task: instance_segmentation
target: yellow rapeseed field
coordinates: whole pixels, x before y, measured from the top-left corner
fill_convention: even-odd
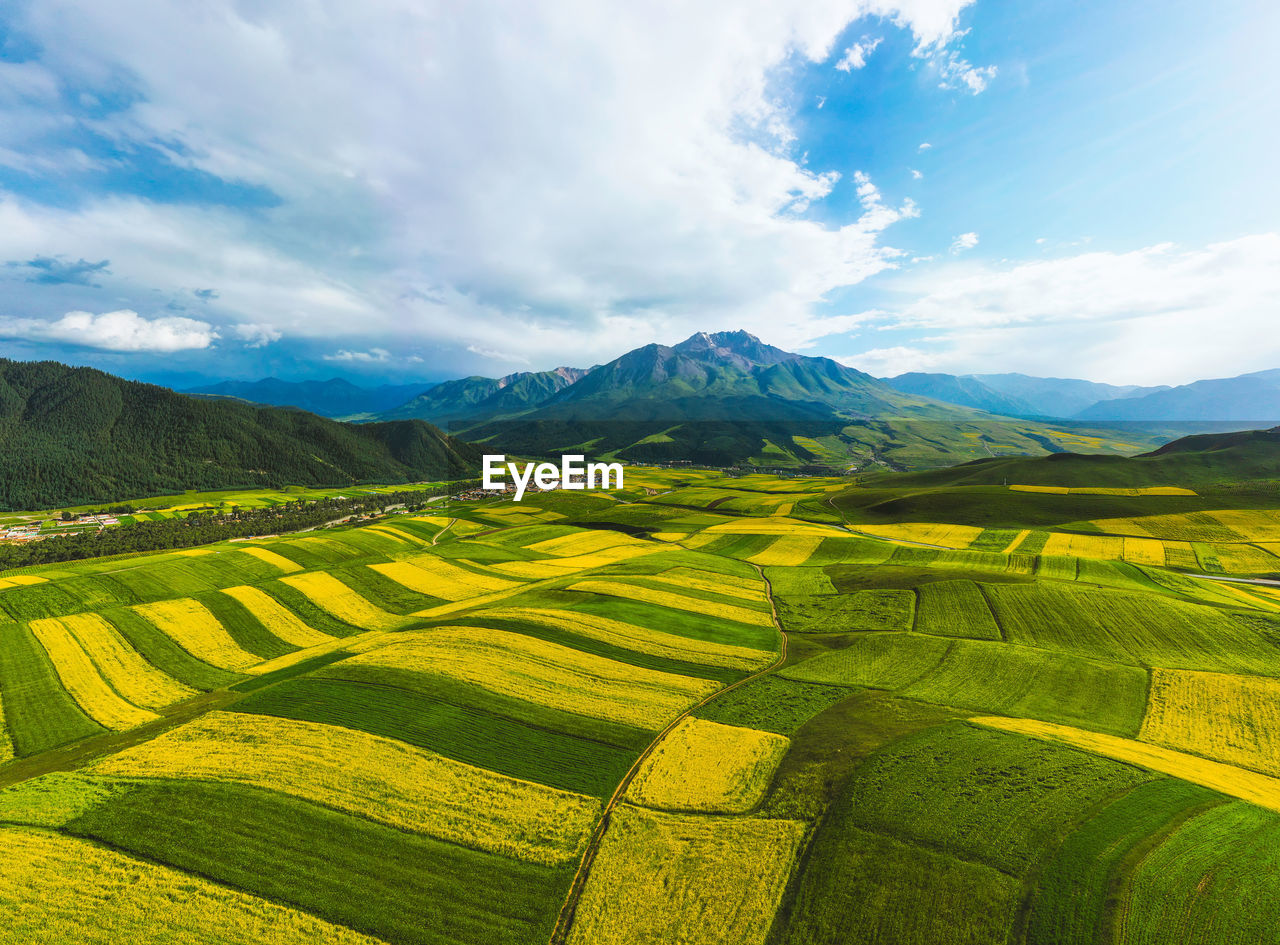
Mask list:
[[[774,516],[783,517],[790,516],[794,508],[795,502],[785,502],[775,508],[771,514]]]
[[[742,814],[756,808],[764,798],[774,772],[791,742],[785,736],[688,717],[669,733],[650,754],[630,785],[627,796],[632,803],[647,807],[690,812]]]
[[[1072,746],[1192,782],[1271,810],[1280,811],[1280,780],[1252,771],[1144,742],[1047,722],[999,717],[980,717],[972,720],[986,726]]]
[[[618,580],[586,580],[570,585],[569,590],[595,593],[654,604],[660,606],[752,625],[773,627],[771,613],[752,610],[734,605],[716,603],[628,583]]]
[[[1031,530],[1021,530],[1007,546],[1001,552],[1007,554],[1014,552],[1017,547],[1031,534]]]
[[[307,626],[296,614],[256,587],[244,585],[225,589],[221,591],[238,602],[272,634],[288,643],[303,648],[314,646],[332,641],[333,637]]]
[[[488,593],[512,589],[519,586],[519,582],[499,577],[474,572],[438,557],[424,554],[406,560],[370,565],[372,569],[412,590],[450,601],[462,600]]]
[[[1050,556],[1066,556],[1116,560],[1121,559],[1125,551],[1125,539],[1121,537],[1068,534],[1055,532],[1050,534],[1041,553]]]
[[[736,669],[757,669],[773,661],[773,652],[686,637],[583,612],[520,607],[486,609],[475,615],[478,620],[487,617],[517,620],[531,624],[563,630],[623,648],[667,658]]]
[[[846,532],[831,526],[789,518],[756,518],[745,517],[715,524],[707,527],[704,532],[718,535],[737,534],[780,535],[793,536],[797,535],[814,536],[848,536]]]
[[[954,549],[966,548],[983,533],[983,528],[971,526],[931,523],[901,523],[881,525],[857,525],[858,531],[879,537],[941,546]]]
[[[1215,673],[1153,669],[1147,712],[1138,736],[1142,740],[1188,752],[1280,777],[1280,679]]]
[[[174,777],[231,781],[288,793],[303,799],[455,843],[534,862],[552,864],[568,861],[579,853],[601,805],[596,799],[517,779],[449,759],[399,741],[337,726],[257,715],[216,712],[94,764],[91,769],[102,774],[133,777]]]
[[[158,718],[155,713],[138,707],[120,696],[102,677],[84,650],[59,619],[36,619],[28,625],[47,653],[63,686],[84,712],[97,723],[109,729],[124,730]]]
[[[1166,563],[1165,545],[1159,540],[1134,537],[1124,537],[1123,542],[1123,560],[1131,564],[1158,567],[1163,567]]]
[[[758,579],[752,580],[718,573],[687,568],[677,568],[657,574],[645,575],[646,580],[676,587],[713,593],[724,596],[766,604],[768,600],[764,583]]]
[[[98,614],[87,613],[57,618],[53,622],[59,623],[72,635],[92,661],[97,670],[108,684],[129,702],[146,709],[160,709],[196,694],[194,690],[167,675],[145,659],[125,640],[117,629]],[[34,625],[45,621],[32,621],[32,630],[36,629]]]
[[[34,575],[11,575],[4,578],[0,578],[0,591],[14,587],[29,586],[46,582],[47,578]]]
[[[517,633],[478,627],[448,627],[418,634],[406,634],[404,640],[349,659],[343,665],[368,665],[445,676],[491,691],[587,716],[599,717],[650,730],[660,730],[672,718],[720,687],[716,681],[673,674],[623,663]]]
[[[1016,491],[1055,494],[1130,496],[1196,496],[1196,492],[1187,488],[1168,486],[1135,488],[1113,487],[1076,487],[1021,485],[1010,485],[1010,489]]]
[[[190,549],[185,549],[174,552],[177,556],[191,557],[195,557],[207,555],[213,553],[211,549],[199,548],[194,548]]]
[[[717,533],[704,530],[704,531],[691,535],[681,543],[687,548],[695,549],[704,547],[724,537],[724,533]]]
[[[825,539],[820,536],[782,536],[774,539],[768,547],[745,560],[764,566],[796,566],[805,564]]]
[[[199,660],[229,670],[242,670],[260,661],[259,657],[241,648],[211,612],[197,601],[184,598],[136,605],[132,608]]]
[[[1280,540],[1280,511],[1269,509],[1250,509],[1248,510],[1223,510],[1206,513],[1212,518],[1247,541],[1273,541]]]
[[[283,573],[292,573],[302,570],[301,566],[287,558],[266,548],[255,546],[245,546],[240,550],[278,568]]]
[[[182,872],[130,857],[88,841],[27,827],[0,827],[0,934],[9,942],[75,943],[79,945],[175,945],[180,942],[207,945],[311,945],[318,942],[335,945],[375,945],[379,941],[297,910]]]
[[[622,804],[613,813],[578,906],[568,940],[571,945],[635,945],[640,942],[667,945],[763,945],[795,862],[806,825],[786,820],[686,815],[648,811]]]
[[[366,629],[384,629],[401,624],[402,619],[376,606],[327,572],[308,572],[301,574],[287,576],[280,579],[302,593],[318,606],[351,625]]]
[[[401,544],[413,546],[417,546],[422,543],[410,537],[406,533],[388,525],[382,524],[365,525],[362,530],[363,532],[374,533],[391,539]]]
[[[1069,491],[1067,487],[1059,486],[1049,486],[1035,485],[1015,484],[1009,486],[1009,490],[1022,492],[1066,495]]]
[[[640,544],[637,540],[618,532],[594,529],[584,529],[554,538],[541,541],[527,546],[527,550],[559,557],[576,557],[616,547]]]
[[[1248,544],[1226,544],[1216,543],[1208,545],[1201,545],[1202,561],[1205,556],[1216,558],[1220,567],[1228,574],[1261,574],[1280,570],[1280,560],[1261,548]]]

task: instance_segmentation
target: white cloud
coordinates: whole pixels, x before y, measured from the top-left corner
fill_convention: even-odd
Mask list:
[[[868,57],[883,41],[882,37],[871,38],[864,36],[861,40],[846,49],[843,56],[836,64],[835,69],[847,72],[864,68]]]
[[[61,344],[119,352],[145,352],[162,353],[208,348],[218,336],[212,325],[206,322],[182,317],[164,317],[148,319],[131,310],[118,310],[97,315],[82,311],[69,312],[59,319],[48,321],[28,318],[0,317],[0,337]]]
[[[973,248],[977,246],[979,242],[979,237],[977,233],[971,231],[957,235],[951,245],[950,250],[953,254],[957,254]]]
[[[909,169],[912,177],[915,180],[919,180],[923,178],[922,172],[916,169]]]
[[[501,351],[476,345],[468,345],[466,350],[483,358],[503,362],[519,364],[530,364],[528,358],[505,351]]]
[[[895,346],[869,350],[855,355],[838,358],[841,363],[877,377],[892,377],[903,373],[919,371],[930,372],[939,362],[938,355],[911,346]]]
[[[885,327],[928,332],[934,365],[958,372],[985,370],[998,363],[1005,369],[1056,376],[1077,376],[1118,383],[1183,383],[1208,376],[1225,376],[1280,366],[1280,334],[1275,331],[1276,312],[1280,310],[1280,233],[1266,233],[1194,249],[1161,244],[1127,252],[1093,252],[1056,259],[1024,262],[1002,267],[976,263],[955,263],[943,270],[904,276],[898,289],[913,298],[884,319]]]
[[[939,73],[939,87],[945,89],[954,89],[963,86],[975,96],[985,90],[998,73],[998,68],[994,65],[976,67],[951,50],[934,57],[933,62]]]
[[[42,66],[22,74],[33,95],[47,95],[53,73],[74,87],[95,89],[124,75],[139,95],[132,106],[97,120],[96,129],[118,140],[121,152],[162,141],[175,162],[273,191],[282,203],[254,214],[119,198],[68,210],[6,202],[0,206],[0,242],[15,260],[38,252],[112,261],[111,292],[126,296],[152,287],[175,296],[196,284],[219,287],[209,319],[267,325],[291,338],[329,338],[348,352],[395,335],[453,351],[472,345],[504,351],[519,334],[522,354],[535,361],[596,360],[632,341],[732,325],[765,332],[783,343],[805,343],[830,327],[817,311],[826,294],[895,265],[883,230],[915,209],[880,204],[844,227],[807,219],[802,211],[831,192],[838,178],[792,153],[791,101],[777,83],[796,58],[825,63],[847,26],[864,16],[879,16],[911,32],[918,49],[944,49],[968,0],[832,0],[792,5],[763,0],[644,4],[563,0],[510,4],[432,0],[406,5],[212,1],[194,7],[179,0],[50,0],[22,8],[16,25],[42,46]],[[0,148],[24,149],[1,129]]]
[[[341,349],[332,354],[323,356],[323,360],[340,362],[361,363],[383,363],[391,360],[391,352],[381,348],[372,348],[366,351]]]
[[[248,323],[242,323],[231,326],[232,333],[250,348],[259,348],[276,341],[280,340],[283,336],[282,332],[272,326]]]
[[[922,142],[918,147],[918,151],[921,152],[932,149],[933,145],[929,142]]]

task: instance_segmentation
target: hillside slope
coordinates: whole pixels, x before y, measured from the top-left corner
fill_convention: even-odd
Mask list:
[[[1280,368],[1229,378],[1203,380],[1139,397],[1098,403],[1080,412],[1077,418],[1087,420],[1183,421],[1220,420],[1266,423],[1280,420]]]
[[[90,368],[73,368],[54,362],[17,362],[0,359],[0,447],[6,460],[0,484],[0,507],[19,509],[45,508],[196,489],[207,490],[254,485],[343,485],[365,481],[395,482],[445,478],[449,472],[474,467],[479,451],[418,420],[351,426],[296,410],[254,406],[233,401],[195,399],[158,387],[125,380]]]

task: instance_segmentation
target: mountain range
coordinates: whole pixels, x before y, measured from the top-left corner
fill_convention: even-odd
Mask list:
[[[256,381],[227,381],[186,389],[183,393],[200,396],[228,398],[256,404],[293,407],[331,418],[345,418],[377,414],[403,404],[431,385],[425,383],[362,387],[340,378],[318,381],[289,382],[272,377]]]
[[[89,368],[74,368],[54,362],[17,362],[0,359],[0,453],[4,458],[0,487],[0,509],[37,509],[175,493],[190,489],[213,490],[244,486],[326,485],[447,479],[478,467],[479,449],[450,438],[422,421],[410,420],[354,425],[333,421],[300,410],[257,406],[226,399],[192,398],[161,387],[126,380]]]
[[[1016,373],[977,375],[957,375],[933,373],[907,373],[882,380],[898,390],[1004,415],[1029,417],[1074,418],[1095,405],[1122,399],[1138,398],[1170,389],[1166,387],[1117,386],[1077,379],[1035,377]]]

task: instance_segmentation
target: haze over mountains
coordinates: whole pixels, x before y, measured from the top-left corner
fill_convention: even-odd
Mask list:
[[[225,381],[183,390],[188,394],[235,399],[258,404],[293,407],[331,418],[342,418],[379,413],[401,405],[431,385],[425,383],[363,387],[341,378],[318,381],[288,382],[273,377],[256,381]]]
[[[1042,378],[1019,374],[956,375],[912,372],[884,379],[887,384],[899,390],[1010,416],[1073,418],[1096,404],[1121,399],[1139,397],[1170,389],[1166,387],[1118,386],[1076,379]]]

